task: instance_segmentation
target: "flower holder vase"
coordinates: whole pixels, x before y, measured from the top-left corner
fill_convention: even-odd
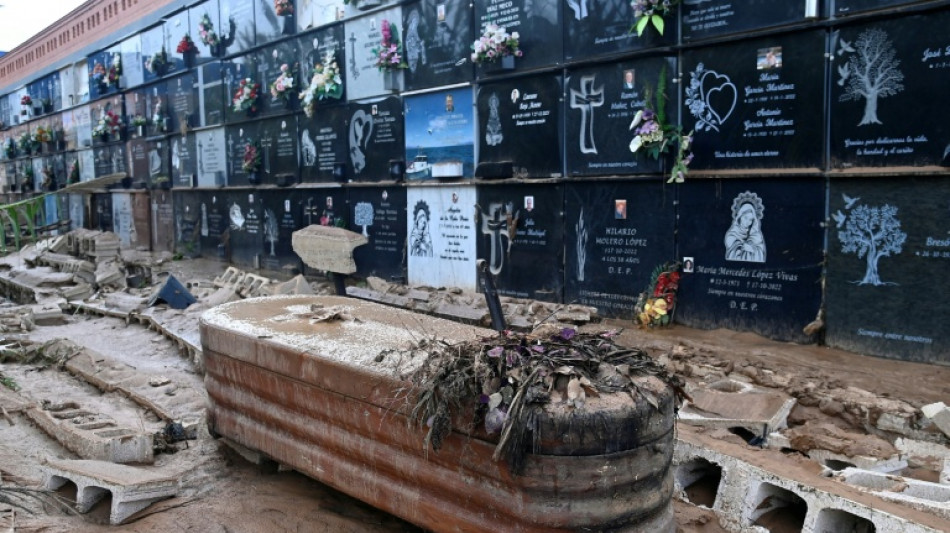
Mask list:
[[[146,129],[144,125],[137,125],[136,128],[136,133],[139,138],[141,138],[145,137],[145,129]]]
[[[185,68],[190,69],[194,67],[196,59],[196,54],[194,51],[190,51],[183,54],[182,55]]]
[[[403,87],[403,76],[401,70],[392,69],[394,70],[388,70],[383,73],[383,86],[385,91],[401,91]]]
[[[282,35],[292,35],[296,33],[296,24],[294,15],[295,14],[291,13],[286,15],[280,15],[283,19],[282,28]]]
[[[503,70],[513,70],[515,67],[515,57],[511,55],[506,55],[508,56],[503,56],[500,62],[500,68]]]
[[[248,172],[247,177],[248,183],[253,186],[260,185],[260,178],[259,173],[255,171],[256,172]]]

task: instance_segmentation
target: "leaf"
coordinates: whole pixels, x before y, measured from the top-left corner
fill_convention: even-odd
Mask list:
[[[637,21],[636,28],[638,37],[641,36],[649,22],[649,17],[642,17]]]
[[[663,35],[665,23],[662,17],[657,14],[655,14],[650,17],[650,19],[654,27],[656,28],[660,35]]]

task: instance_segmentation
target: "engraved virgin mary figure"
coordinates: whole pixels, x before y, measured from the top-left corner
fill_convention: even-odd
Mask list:
[[[496,93],[492,93],[489,99],[490,114],[487,122],[485,135],[486,143],[490,146],[498,146],[503,140],[503,135],[501,129],[501,125],[498,108],[501,102]]]
[[[725,257],[726,261],[738,261],[764,263],[766,259],[766,246],[761,226],[761,221],[764,215],[764,207],[758,195],[749,191],[742,192],[734,199],[732,207],[732,223],[725,235],[724,241],[726,249]]]

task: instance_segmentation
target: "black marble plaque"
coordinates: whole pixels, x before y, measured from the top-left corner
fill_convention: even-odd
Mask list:
[[[563,191],[561,186],[499,186],[485,185],[478,188],[479,221],[477,226],[478,258],[486,260],[500,294],[515,297],[551,301],[561,301],[564,275],[563,269],[564,237]]]
[[[247,267],[256,267],[263,248],[263,206],[257,191],[250,190],[222,193],[227,202],[228,208],[230,255],[230,262]]]
[[[250,122],[239,125],[226,127],[226,148],[228,168],[228,186],[244,186],[252,184],[248,174],[242,169],[245,151],[248,144],[254,144],[263,151],[259,128],[260,122]],[[263,167],[263,156],[262,163],[256,177],[261,178]]]
[[[818,179],[800,180],[743,180],[695,180],[691,186],[681,189],[677,230],[680,259],[684,265],[675,320],[690,326],[706,329],[723,328],[751,331],[778,340],[805,342],[812,340],[801,329],[815,318],[821,301],[821,276],[824,206],[824,182]],[[693,272],[685,272],[691,264]]]
[[[190,35],[198,50],[196,62],[201,63],[213,60],[223,55],[227,50],[225,40],[229,32],[229,28],[221,25],[219,15],[219,0],[207,0],[193,6],[188,9]]]
[[[255,0],[220,0],[220,11],[221,29],[220,33],[227,43],[227,55],[247,50],[255,46],[256,42],[255,7]],[[224,26],[228,26],[228,31],[224,31]]]
[[[950,26],[950,10],[937,13],[900,18],[891,18],[875,23],[843,28],[833,35],[833,63],[830,101],[832,166],[836,168],[893,166],[950,166],[950,104],[946,97],[946,89],[950,84],[950,41],[945,30]]]
[[[299,114],[300,164],[301,182],[328,182],[338,180],[334,175],[335,166],[342,165],[346,168],[349,157],[347,146],[347,138],[349,131],[346,124],[347,118],[351,116],[346,105],[323,108],[311,118]]]
[[[234,83],[234,72],[229,73],[227,81],[225,76],[226,72],[222,63],[215,61],[201,66],[198,82],[198,89],[202,97],[200,113],[203,126],[221,125],[224,121],[226,107],[230,104],[230,95],[225,96],[225,91],[233,89]]]
[[[204,187],[215,186],[223,186],[227,184],[229,149],[233,151],[235,141],[232,136],[229,145],[226,130],[222,128],[200,130],[195,133],[197,168],[197,178],[198,186]]]
[[[100,231],[113,231],[112,200],[112,193],[94,193],[92,196],[91,206],[92,216],[91,227]]]
[[[262,153],[261,182],[267,184],[276,184],[284,186],[296,183],[298,171],[297,142],[297,130],[295,117],[291,115],[261,121],[259,128],[259,135]]]
[[[471,178],[474,174],[474,141],[475,123],[472,87],[466,86],[458,88],[405,97],[406,158],[407,162],[406,179],[410,181],[433,179]]]
[[[469,57],[474,39],[473,28],[473,12],[467,0],[422,0],[403,7],[404,48],[408,68],[405,72],[405,82],[407,90],[419,89],[472,81],[474,74],[471,61],[459,61]]]
[[[169,138],[170,149],[172,182],[174,187],[191,187],[195,185],[195,178],[197,170],[197,155],[196,136],[193,132],[183,136],[177,135]]]
[[[328,56],[335,62],[339,71],[341,80],[345,80],[347,67],[343,23],[337,23],[330,26],[317,29],[301,35],[297,40],[297,45],[299,53],[299,92],[303,92],[309,87],[314,75],[316,64],[325,64]],[[329,97],[316,100],[316,107],[340,104],[345,98],[343,93],[338,99]]]
[[[852,15],[852,14],[906,4],[917,3],[913,0],[834,0],[834,15],[839,17]]]
[[[258,78],[262,85],[261,106],[261,115],[272,115],[289,113],[296,109],[297,98],[300,90],[300,72],[298,60],[299,54],[296,40],[287,40],[263,48],[257,52]],[[290,78],[291,85],[281,93],[276,90],[275,83],[283,75],[282,85],[286,87],[286,79]]]
[[[520,70],[544,66],[550,66],[560,63],[563,58],[563,42],[556,37],[562,35],[561,22],[563,3],[557,2],[526,0],[486,0],[475,3],[475,26],[476,30],[473,40],[480,37],[488,24],[493,23],[505,28],[510,33],[519,32],[519,46],[524,55],[516,60],[516,68]],[[479,66],[476,73],[480,76],[499,73],[489,65],[486,69]]]
[[[145,182],[149,175],[149,162],[148,158],[149,144],[145,139],[134,139],[128,143],[128,150],[131,168],[132,179]]]
[[[159,129],[164,128],[165,132],[179,132],[184,129],[194,127],[199,124],[197,111],[198,107],[197,102],[196,77],[192,71],[166,81],[165,88],[167,97],[162,114],[162,118],[167,119],[165,123],[159,125]]]
[[[201,220],[201,211],[200,207],[201,195],[196,192],[177,192],[173,195],[174,227],[175,236],[174,243],[175,251],[189,257],[198,257],[202,252],[200,228]]]
[[[257,55],[253,53],[232,58],[222,64],[222,75],[225,85],[225,122],[232,123],[246,121],[257,117],[263,108],[265,98],[268,93],[267,85],[259,74],[257,62]],[[259,84],[258,96],[253,105],[254,110],[235,110],[234,98],[243,80],[247,86],[254,83]]]
[[[126,144],[111,144],[94,148],[94,167],[95,177],[101,177],[114,174],[127,172],[126,163]]]
[[[148,173],[147,178],[148,183],[151,188],[171,188],[170,145],[167,138],[158,140],[152,140],[147,143],[147,151],[146,156]]]
[[[674,45],[677,41],[676,9],[666,20],[663,35],[650,25],[639,38],[634,28],[636,21],[630,0],[569,0],[563,13],[565,34],[564,53],[566,61],[575,61],[648,48]]]
[[[690,168],[703,169],[775,168],[822,168],[824,159],[824,113],[815,103],[824,100],[824,78],[815,71],[824,59],[825,35],[821,30],[758,39],[732,44],[690,50],[683,53],[683,130],[695,132],[693,147],[694,159]]]
[[[296,268],[302,271],[302,263],[298,255],[294,252],[292,244],[292,233],[303,227],[301,220],[302,213],[299,207],[300,192],[293,190],[267,190],[260,193],[263,204],[263,220],[262,224],[263,240],[263,252],[261,256],[261,268],[267,270],[288,273],[291,268]]]
[[[665,96],[666,123],[675,122],[676,96],[671,74],[675,72],[674,59],[657,57],[630,62],[608,64],[570,72],[567,79],[566,114],[566,154],[568,173],[574,176],[656,173],[664,169],[665,155],[655,160],[643,150],[633,154],[628,147],[635,133],[628,128],[637,112],[647,107],[656,111],[658,98]],[[661,73],[666,81],[660,83]]]
[[[542,75],[532,77],[480,85],[477,98],[479,158],[475,177],[512,177],[501,175],[493,175],[490,164],[511,163],[514,177],[536,178],[560,177],[562,172],[562,158],[560,154],[561,106],[561,77],[554,75]]]
[[[225,260],[228,256],[228,243],[230,234],[229,207],[227,200],[227,194],[220,191],[206,191],[198,194],[199,202],[198,206],[199,220],[199,240],[203,256]],[[181,193],[176,191],[175,196]]]
[[[368,238],[368,243],[353,250],[359,276],[376,276],[385,279],[406,275],[405,244],[407,235],[406,206],[406,189],[402,187],[388,187],[352,187],[347,189],[351,214],[350,227],[353,231],[360,232]]]
[[[256,43],[261,44],[276,40],[289,35],[293,35],[296,32],[295,11],[296,0],[290,0],[290,6],[289,10],[283,10],[281,15],[277,13],[273,0],[255,2],[255,15]]]
[[[398,97],[394,96],[370,102],[348,104],[347,137],[348,141],[347,180],[374,181],[390,178],[389,167],[392,160],[403,160],[405,142],[402,100]]]
[[[785,2],[776,2],[769,0],[741,0],[719,1],[699,0],[684,2],[682,6],[682,32],[684,41],[691,41],[728,34],[765,28],[802,21],[807,17],[818,17],[817,2],[813,2],[812,14],[806,12],[807,1]]]
[[[827,279],[826,284],[827,344],[840,348],[884,357],[941,364],[950,363],[950,333],[946,326],[950,316],[950,303],[942,296],[948,290],[946,272],[950,264],[950,220],[946,215],[950,209],[950,183],[944,178],[902,177],[898,179],[833,180],[830,187]]]
[[[603,182],[570,184],[565,186],[565,220],[564,224],[565,270],[564,301],[593,306],[604,316],[627,318],[633,317],[638,295],[647,285],[655,267],[674,258],[674,190],[659,180],[634,182]]]
[[[315,188],[299,189],[300,193],[298,197],[298,208],[301,216],[302,228],[311,225],[318,225],[342,227],[356,231],[356,226],[350,223],[349,212],[347,201],[346,190],[340,187]]]

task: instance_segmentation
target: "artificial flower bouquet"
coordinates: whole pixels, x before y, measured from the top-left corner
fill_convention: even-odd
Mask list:
[[[121,132],[122,121],[120,116],[111,110],[106,110],[102,114],[93,130],[93,136],[105,141],[110,134],[115,135],[119,135]]]
[[[197,54],[198,50],[194,42],[191,38],[189,34],[186,33],[177,45],[176,52],[183,55],[190,54]]]
[[[244,111],[252,113],[257,111],[257,105],[260,89],[260,84],[255,82],[250,78],[241,79],[239,86],[232,99],[232,104],[234,112],[239,112]]]
[[[274,5],[275,13],[279,16],[286,16],[294,14],[294,9],[292,0],[274,0]]]
[[[478,64],[496,62],[507,56],[518,57],[523,56],[523,52],[519,47],[520,36],[518,32],[507,33],[506,28],[492,23],[487,25],[482,36],[473,43],[471,58],[472,62]]]
[[[335,50],[330,50],[325,53],[322,63],[314,65],[314,72],[308,88],[300,94],[304,111],[307,117],[312,117],[315,111],[317,101],[329,98],[340,99],[343,93],[343,84],[338,65],[335,58]]]
[[[661,265],[654,270],[650,284],[644,292],[640,294],[635,309],[635,320],[641,327],[650,327],[665,326],[671,323],[676,304],[676,294],[680,278],[679,265],[674,263]]]
[[[647,90],[645,100],[648,105],[636,113],[628,129],[634,130],[634,136],[630,143],[629,148],[632,153],[643,151],[655,159],[674,148],[675,152],[673,164],[667,183],[684,183],[688,170],[688,166],[694,157],[691,151],[692,139],[692,132],[683,134],[681,126],[668,124],[665,118],[665,109],[666,101],[664,93],[665,88],[666,72],[665,67],[661,72],[654,104],[651,91]]]
[[[271,96],[275,101],[279,100],[287,102],[293,92],[295,80],[288,64],[282,64],[280,68],[280,74],[269,86]]]
[[[112,63],[108,70],[106,77],[106,83],[115,87],[119,86],[122,73],[122,62],[120,53],[114,53],[112,59]]]
[[[256,172],[260,169],[261,163],[261,157],[260,148],[255,141],[249,141],[245,144],[242,162],[242,170],[246,173],[251,174]]]
[[[101,86],[106,84],[106,80],[107,70],[103,64],[97,61],[94,64],[91,76],[92,81],[97,85]]]
[[[202,43],[207,46],[212,48],[220,44],[221,40],[217,33],[215,32],[214,27],[209,15],[206,12],[201,18],[198,25],[199,31],[199,37]]]
[[[145,64],[145,69],[152,74],[157,75],[162,75],[166,72],[168,63],[166,51],[163,47],[162,50],[146,59]]]
[[[74,184],[80,182],[80,173],[79,164],[78,160],[71,162],[67,180],[67,184]]]
[[[406,63],[402,54],[402,44],[399,38],[397,28],[392,25],[388,20],[383,19],[381,25],[382,38],[379,44],[373,50],[373,54],[377,57],[375,65],[381,72],[408,68],[408,64]]]

